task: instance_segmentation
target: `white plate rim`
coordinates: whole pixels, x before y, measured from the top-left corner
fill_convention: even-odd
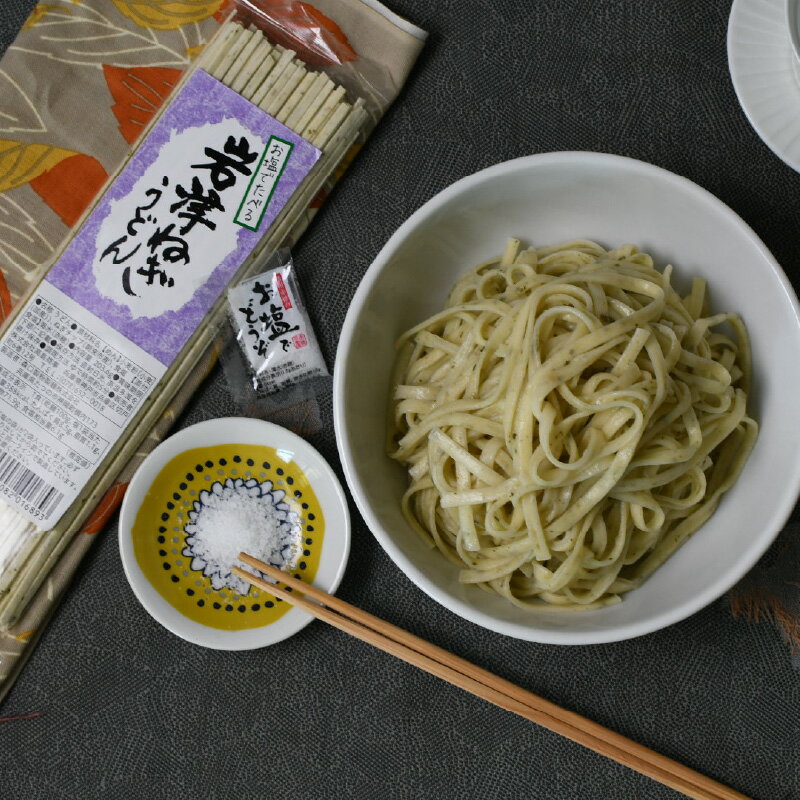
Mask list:
[[[407,232],[454,197],[487,179],[538,164],[545,165],[584,160],[589,163],[633,168],[676,185],[693,193],[739,225],[761,254],[785,292],[800,327],[800,303],[788,278],[771,253],[750,226],[719,198],[689,179],[652,164],[625,156],[587,151],[558,151],[524,156],[494,165],[462,178],[429,199],[398,228],[378,253],[364,275],[350,304],[340,336],[334,373],[333,407],[335,432],[340,458],[347,483],[358,509],[370,530],[388,555],[407,577],[427,595],[460,617],[489,629],[515,638],[546,644],[579,645],[611,643],[649,634],[686,619],[720,597],[737,583],[758,561],[784,526],[796,504],[800,491],[800,458],[796,463],[794,475],[787,477],[792,490],[787,492],[781,506],[773,511],[770,526],[766,524],[748,557],[741,560],[736,568],[710,582],[704,591],[644,621],[624,624],[613,630],[571,632],[528,628],[519,623],[500,620],[444,592],[412,563],[394,543],[370,508],[355,479],[355,465],[343,444],[346,433],[345,415],[343,403],[347,372],[345,356],[355,332],[357,312],[372,289],[384,264],[391,259],[405,238]]]
[[[769,72],[787,81],[788,87],[783,106],[790,116],[797,146],[795,152],[790,152],[779,142],[767,116],[763,115],[756,101],[756,93],[750,89],[748,79],[757,74],[748,70],[746,54],[740,49],[740,37],[751,29],[746,16],[757,14],[752,0],[734,0],[729,16],[726,44],[728,64],[732,84],[740,106],[751,126],[762,141],[779,159],[796,171],[800,172],[800,86],[793,64],[794,55],[786,18],[785,0],[762,0],[762,6],[768,7],[774,14],[774,32],[770,48],[765,48],[762,62],[770,65],[769,69],[760,68],[759,73]],[[767,24],[772,25],[773,20],[769,20]],[[760,33],[765,34],[762,27]]]
[[[141,569],[135,557],[131,530],[142,499],[157,475],[170,459],[190,448],[237,443],[243,438],[234,431],[246,431],[249,438],[245,442],[291,451],[308,467],[316,468],[321,475],[312,484],[325,516],[325,533],[319,567],[313,585],[331,594],[337,590],[346,569],[351,543],[351,524],[346,494],[331,466],[313,446],[295,433],[268,421],[242,417],[222,417],[197,423],[180,430],[163,441],[146,457],[132,478],[124,496],[120,512],[118,543],[124,572],[134,595],[149,615],[174,634],[191,643],[212,649],[235,651],[255,649],[278,643],[298,632],[313,620],[313,616],[293,607],[275,622],[261,627],[234,631],[211,628],[184,616],[156,591]]]

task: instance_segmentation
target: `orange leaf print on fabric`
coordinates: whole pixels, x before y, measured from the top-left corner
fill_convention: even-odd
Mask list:
[[[128,487],[128,482],[124,483],[116,483],[108,490],[94,511],[86,522],[81,532],[87,534],[92,535],[100,532],[120,504]]]
[[[308,207],[310,209],[319,209],[324,203],[328,196],[328,193],[324,187],[319,189],[319,190],[310,203]]]
[[[87,207],[103,187],[108,178],[108,174],[98,160],[88,155],[77,153],[72,155],[30,181],[30,186],[42,199],[62,220],[69,227],[75,225]]]
[[[121,134],[129,144],[133,144],[168,96],[182,74],[180,69],[161,67],[145,67],[125,68],[103,65],[104,74],[108,88],[115,102],[111,108],[118,121]]]
[[[2,271],[0,271],[0,324],[10,315],[13,305],[9,289]]]
[[[780,628],[794,650],[800,650],[800,621],[792,610],[789,604],[777,592],[765,587],[740,585],[734,588],[729,598],[730,608],[734,617],[743,617],[749,621],[758,622],[765,620],[771,620]]]
[[[126,17],[131,20],[140,27],[161,30],[175,30],[187,24],[200,22],[214,15],[219,9],[224,0],[112,0],[117,9]]]
[[[30,144],[14,140],[0,139],[0,192],[4,192],[25,184],[52,168],[65,159],[75,155],[74,151],[54,147],[44,144]]]
[[[224,0],[213,16],[215,20],[221,24],[225,22],[233,6],[233,0]]]
[[[329,66],[357,60],[357,56],[344,33],[336,23],[310,4],[296,0],[252,0],[254,11],[245,6],[237,10],[237,18],[244,24],[254,24],[261,28],[273,42],[296,51],[299,57],[311,66]],[[263,11],[265,16],[259,16],[257,10]]]

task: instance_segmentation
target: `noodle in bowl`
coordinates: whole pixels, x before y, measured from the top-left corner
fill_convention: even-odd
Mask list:
[[[520,251],[520,241],[511,238],[502,256],[484,263],[457,281],[445,309],[401,336],[393,399],[391,456],[408,467],[411,482],[401,504],[407,522],[461,568],[460,580],[493,590],[524,609],[587,610],[611,604],[638,585],[708,519],[741,470],[756,438],[757,424],[747,413],[750,366],[749,343],[742,320],[734,313],[710,315],[703,280],[694,280],[691,292],[682,299],[671,285],[672,266],[658,273],[648,255],[629,245],[610,251],[588,240]],[[734,339],[715,329],[726,322],[734,329]]]
[[[797,302],[785,276],[754,233],[728,208],[696,185],[655,167],[625,158],[588,153],[558,153],[519,159],[468,177],[434,198],[399,229],[373,263],[351,305],[339,345],[334,394],[337,438],[348,482],[366,522],[397,565],[429,595],[465,618],[508,635],[543,642],[586,644],[639,636],[682,619],[721,595],[753,565],[786,521],[800,486],[800,434],[795,430],[791,400],[800,390],[795,361],[800,345]],[[392,456],[386,452],[386,412],[391,400]],[[748,332],[752,341],[753,391],[749,392]],[[406,332],[394,379],[395,342]]]

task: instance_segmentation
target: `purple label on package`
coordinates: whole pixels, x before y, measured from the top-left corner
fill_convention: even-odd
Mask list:
[[[285,126],[200,69],[190,77],[45,279],[167,367],[171,364],[253,248],[263,236],[320,156],[319,151]]]

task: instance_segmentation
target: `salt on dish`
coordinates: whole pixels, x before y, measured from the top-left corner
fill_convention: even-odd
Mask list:
[[[302,550],[302,530],[300,518],[284,500],[286,492],[275,488],[271,481],[260,482],[253,478],[247,480],[227,478],[224,483],[216,481],[208,491],[202,491],[188,513],[189,521],[185,528],[187,536],[183,555],[192,558],[191,569],[202,572],[210,581],[213,589],[218,590],[226,587],[242,595],[248,594],[251,585],[231,574],[231,567],[237,565],[239,553],[245,552],[278,568],[294,569]]]

